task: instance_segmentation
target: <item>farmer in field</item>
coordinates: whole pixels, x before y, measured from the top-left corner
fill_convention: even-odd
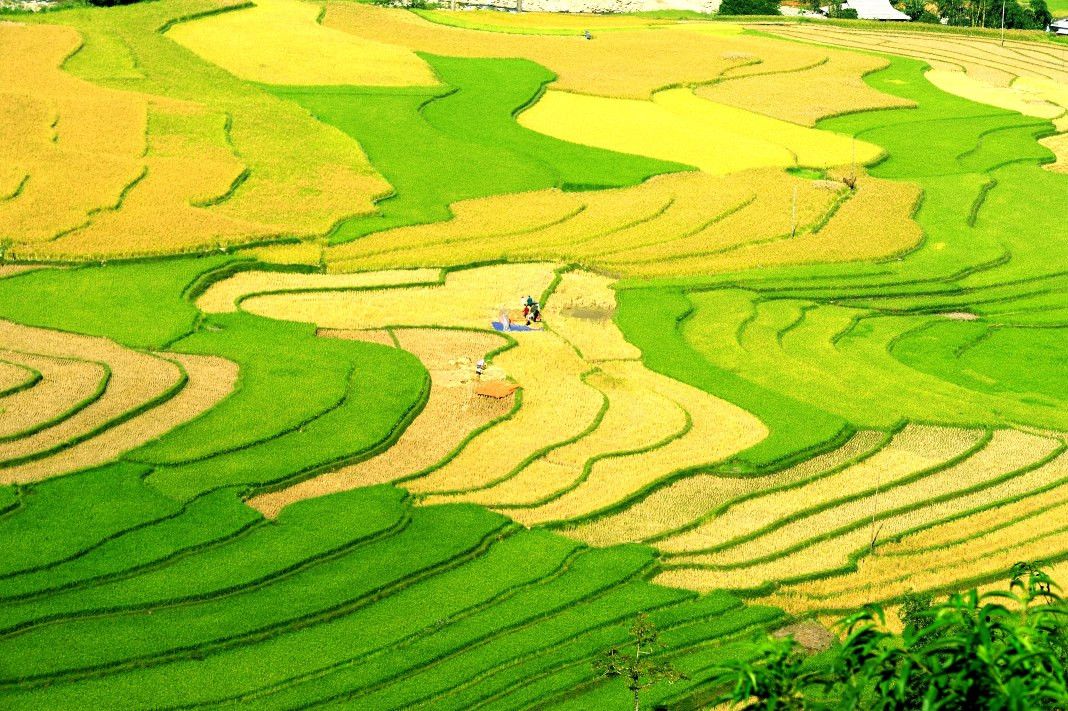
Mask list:
[[[480,380],[486,366],[486,362],[484,358],[480,358],[476,364],[476,379]]]
[[[592,39],[591,34],[589,30],[586,30],[584,34],[586,40],[590,40]]]

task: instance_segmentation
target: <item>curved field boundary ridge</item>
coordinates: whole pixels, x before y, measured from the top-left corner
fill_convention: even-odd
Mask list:
[[[443,329],[406,329],[390,332],[400,346],[417,356],[430,372],[431,388],[428,402],[422,411],[391,448],[379,456],[322,475],[291,487],[250,499],[247,504],[270,517],[277,516],[279,511],[296,501],[413,476],[437,463],[452,451],[469,433],[505,416],[513,406],[510,399],[496,399],[476,396],[473,391],[476,384],[475,365],[479,358],[501,348],[503,338],[495,334]],[[487,380],[497,374],[490,370],[480,380]]]
[[[448,222],[389,230],[325,250],[323,257],[330,271],[389,269],[401,265],[461,265],[472,262],[550,255],[628,277],[680,276],[727,272],[758,266],[892,257],[915,248],[923,237],[912,219],[919,192],[911,185],[870,179],[851,192],[840,180],[799,178],[772,168],[716,177],[697,172],[657,177],[634,188],[576,194],[544,191],[456,203],[451,207],[456,216]],[[861,242],[851,237],[860,228],[871,238]],[[848,176],[848,169],[838,169],[831,174]]]
[[[26,366],[10,361],[0,361],[0,398],[7,397],[33,387],[43,379],[40,372]]]
[[[75,414],[98,398],[102,393],[110,376],[110,371],[104,364],[70,359],[57,359],[10,351],[1,351],[0,355],[7,363],[23,365],[29,373],[37,375],[36,382],[24,381],[21,387],[11,388],[16,391],[2,400],[3,413],[0,417],[0,440],[16,439],[53,425]]]
[[[31,349],[48,355],[23,357],[40,366],[46,380],[21,394],[26,402],[15,403],[20,420],[8,420],[18,432],[8,432],[0,446],[0,480],[7,484],[28,482],[104,463],[162,434],[209,409],[232,391],[237,377],[237,365],[220,358],[192,356],[159,357],[124,348],[108,340],[39,329],[0,322],[0,341],[7,349]],[[30,400],[40,400],[37,408]]]
[[[242,300],[251,296],[269,293],[335,289],[341,290],[399,284],[437,283],[440,278],[440,271],[435,269],[416,269],[333,276],[271,272],[242,272],[208,287],[196,300],[197,308],[206,313],[225,313],[237,311]]]

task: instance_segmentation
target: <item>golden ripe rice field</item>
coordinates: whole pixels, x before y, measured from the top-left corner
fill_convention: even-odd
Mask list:
[[[264,0],[249,8],[239,9],[191,22],[178,23],[168,31],[168,36],[205,59],[226,69],[240,78],[264,83],[298,85],[352,85],[389,86],[432,85],[438,82],[429,67],[412,52],[401,47],[359,38],[318,24],[317,19],[321,11],[317,5],[292,0]]]
[[[710,175],[723,175],[743,170],[772,166],[791,167],[798,165],[817,168],[846,164],[853,158],[862,165],[877,159],[882,152],[877,146],[809,129],[741,109],[699,98],[689,89],[671,89],[654,94],[651,102],[586,96],[565,92],[549,92],[518,118],[521,125],[564,140],[694,165]]]

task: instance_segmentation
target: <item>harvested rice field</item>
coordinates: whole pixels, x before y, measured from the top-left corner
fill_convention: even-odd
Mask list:
[[[525,295],[539,295],[553,282],[554,265],[544,263],[491,266],[447,272],[443,284],[376,290],[338,290],[316,289],[290,294],[267,293],[242,299],[242,309],[253,314],[279,319],[310,322],[324,328],[351,329],[378,328],[385,326],[440,326],[488,329],[503,309],[512,310]],[[326,283],[342,281],[347,277],[331,276],[325,278]],[[423,269],[423,274],[435,272]],[[404,276],[386,277],[396,279]]]
[[[337,275],[307,274],[264,271],[260,272],[243,272],[209,287],[196,301],[197,308],[206,313],[224,313],[237,311],[241,301],[248,297],[281,292],[291,292],[333,290],[340,291],[360,288],[437,282],[441,275],[439,270],[429,269],[417,269]]]
[[[817,62],[823,53],[818,48],[806,53],[784,52],[780,43],[744,34],[737,24],[709,33],[689,25],[640,31],[621,31],[598,34],[597,41],[587,45],[577,32],[569,36],[521,35],[479,31],[433,23],[414,13],[392,13],[367,4],[329,3],[322,24],[366,39],[372,39],[436,55],[463,57],[523,57],[549,68],[557,77],[556,88],[570,92],[625,99],[648,99],[655,90],[671,85],[711,82],[723,76],[793,70]]]
[[[1037,32],[994,32],[928,25],[710,18],[695,12],[589,14],[390,7],[328,0],[162,0],[105,7],[60,4],[44,13],[5,9],[0,26],[0,570],[0,709],[291,708],[688,711],[717,707],[722,665],[757,657],[763,633],[814,627],[878,603],[894,614],[911,595],[1002,589],[1020,561],[1068,576],[1068,280],[1062,248],[1068,179],[1068,46]],[[591,661],[621,645],[641,613],[662,633],[651,661],[668,662],[683,676],[630,693],[624,681],[598,674]]]
[[[329,472],[287,488],[251,499],[246,503],[273,519],[284,507],[305,499],[410,478],[432,467],[460,446],[469,435],[507,415],[514,406],[513,398],[490,398],[477,395],[474,391],[480,381],[474,371],[478,359],[501,347],[503,339],[493,334],[469,331],[407,328],[394,331],[399,347],[416,355],[430,371],[431,389],[426,406],[394,445],[375,457]],[[348,333],[319,333],[325,337],[349,337]]]

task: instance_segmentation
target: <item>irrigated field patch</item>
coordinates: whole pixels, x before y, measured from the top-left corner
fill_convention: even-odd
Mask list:
[[[680,558],[679,561],[709,568],[700,572],[704,585],[717,588],[737,587],[738,583],[726,582],[745,569],[745,587],[752,588],[778,580],[819,575],[847,566],[852,554],[868,546],[881,535],[892,536],[939,520],[942,516],[970,508],[967,493],[983,489],[1003,476],[1041,462],[1056,450],[1059,443],[1008,430],[1000,430],[983,449],[957,464],[900,485],[890,481],[878,493],[840,503],[777,527],[774,532],[749,538],[743,546],[734,546],[718,552]],[[988,501],[1000,500],[996,486],[971,498]],[[841,534],[824,540],[815,539],[814,532]],[[873,531],[871,517],[881,519]],[[939,499],[951,499],[952,503],[942,504]]]
[[[37,180],[27,180],[18,195],[0,203],[5,224],[23,231],[10,234],[17,242],[8,253],[24,258],[99,258],[218,248],[219,243],[242,242],[279,234],[306,236],[326,233],[341,219],[373,211],[373,200],[389,190],[354,141],[295,107],[210,65],[154,30],[174,19],[218,7],[199,0],[185,0],[165,7],[130,7],[104,17],[91,11],[67,13],[61,20],[79,30],[86,43],[64,69],[126,91],[104,90],[57,71],[45,81],[62,90],[55,106],[68,103],[69,118],[52,126],[55,111],[41,104],[43,83],[34,88],[37,98],[17,110],[20,128],[18,141],[3,143],[44,161]],[[3,30],[44,44],[29,56],[54,58],[56,64],[80,42],[76,32],[68,28],[10,25]],[[116,47],[124,47],[138,60],[136,69],[120,69],[114,65]],[[16,70],[19,59],[14,55],[3,64],[19,75],[4,85],[18,87],[30,74]],[[37,191],[64,195],[72,204],[45,205]],[[75,155],[56,158],[65,145],[81,150]],[[79,188],[69,189],[61,181],[77,179]],[[64,240],[42,242],[62,234]],[[4,46],[18,49],[14,39]]]
[[[810,213],[819,203],[806,194],[801,214],[816,221],[829,215],[827,222],[819,221],[811,228],[789,238],[781,194],[777,197],[780,229],[779,239],[760,240],[757,235],[767,231],[767,225],[761,223],[759,206],[755,204],[747,213],[725,221],[707,232],[709,237],[721,235],[735,238],[748,232],[753,235],[748,241],[719,247],[703,255],[682,254],[677,258],[650,261],[634,271],[636,275],[652,277],[715,272],[727,273],[772,266],[856,262],[891,258],[910,251],[922,243],[923,233],[913,216],[921,198],[919,189],[914,184],[859,177],[856,191],[838,194],[838,200],[822,215]],[[633,259],[649,252],[613,254],[621,259]],[[672,244],[660,246],[661,255],[668,258]],[[697,250],[696,239],[684,246]]]
[[[10,440],[34,430],[42,429],[57,423],[89,404],[101,394],[106,386],[110,375],[109,369],[101,363],[81,360],[49,357],[12,351],[0,351],[0,356],[6,363],[17,363],[39,374],[40,380],[34,387],[17,392],[0,401],[0,440]]]
[[[443,466],[426,476],[407,483],[405,487],[416,493],[450,492],[488,486],[523,466],[528,458],[543,448],[560,444],[583,435],[594,423],[603,402],[602,394],[584,382],[582,377],[590,368],[564,340],[549,332],[524,334],[519,347],[501,354],[493,360],[522,387],[522,404],[516,414],[473,439]]]
[[[1062,531],[1061,509],[1064,490],[1065,462],[1062,455],[1041,466],[1024,470],[1003,482],[984,490],[930,507],[938,522],[912,521],[906,529],[914,531],[897,540],[891,539],[856,561],[856,570],[814,581],[785,586],[779,593],[788,607],[810,609],[816,607],[849,607],[859,597],[891,599],[912,589],[919,590],[944,584],[937,577],[940,571],[956,581],[981,578],[1002,563],[983,559],[1021,544],[1042,539]],[[893,526],[895,519],[889,519],[884,529],[888,538],[902,530],[902,526]],[[862,547],[856,546],[853,555]]]
[[[322,246],[316,243],[308,242],[274,244],[261,247],[254,247],[248,248],[242,252],[262,261],[271,264],[320,266],[322,256]]]
[[[510,506],[532,507],[562,495],[581,484],[589,472],[589,467],[599,458],[625,451],[635,451],[651,447],[681,433],[686,427],[686,412],[677,404],[631,378],[624,377],[617,369],[613,372],[596,373],[586,378],[586,383],[601,392],[607,401],[607,408],[594,430],[572,443],[551,448],[497,484],[453,495],[429,496],[427,502],[471,501],[503,510]]]
[[[0,470],[0,481],[29,482],[101,465],[164,435],[210,410],[235,389],[239,373],[237,365],[223,358],[167,353],[166,359],[180,365],[186,377],[182,388],[167,400],[136,414],[132,419],[121,421],[46,458]]]
[[[445,222],[386,231],[325,250],[324,257],[330,271],[388,269],[411,265],[442,266],[489,260],[550,256],[629,276],[680,276],[739,270],[754,266],[868,259],[895,255],[914,246],[921,236],[911,217],[917,202],[917,189],[910,184],[871,179],[860,173],[855,193],[839,181],[803,179],[772,168],[717,177],[698,172],[660,176],[633,188],[588,193],[536,192],[467,201],[453,205],[455,219]],[[855,239],[858,230],[866,239]]]
[[[604,459],[594,464],[580,485],[562,496],[536,508],[510,510],[509,514],[526,524],[574,519],[610,509],[666,477],[686,468],[715,463],[755,444],[766,436],[767,431],[756,418],[722,400],[647,370],[640,362],[622,362],[605,363],[605,371],[609,374],[633,379],[678,404],[687,413],[684,427],[657,447]]]
[[[183,386],[185,377],[179,368],[166,360],[125,348],[107,340],[26,327],[4,321],[0,326],[0,344],[11,350],[33,350],[53,356],[79,359],[106,364],[110,372],[104,393],[81,410],[51,427],[10,442],[0,443],[0,460],[9,464],[0,474],[5,483],[24,480],[12,465],[27,458],[41,458],[51,452],[93,435],[122,419],[137,414],[140,410],[166,401]]]
[[[925,74],[926,79],[942,90],[976,102],[988,104],[1030,116],[1052,119],[1062,116],[1068,108],[1051,103],[1045,99],[1040,91],[1023,87],[1002,87],[983,82],[962,71],[932,70]]]
[[[982,432],[910,425],[872,456],[852,466],[826,477],[817,478],[798,487],[786,489],[738,503],[714,518],[691,530],[680,533],[658,542],[659,549],[673,553],[684,553],[722,547],[748,539],[753,535],[800,511],[865,492],[873,492],[878,486],[886,487],[948,461],[967,452],[981,442]]]
[[[1046,166],[1047,169],[1059,173],[1068,173],[1068,119],[1062,117],[1056,124],[1060,133],[1043,139],[1039,142],[1056,155],[1056,162]]]
[[[798,484],[804,480],[832,472],[862,458],[873,455],[888,438],[883,432],[863,431],[853,436],[842,446],[825,454],[812,457],[794,466],[766,476],[740,476],[730,477],[697,473],[652,493],[647,497],[618,513],[577,527],[565,529],[567,535],[600,546],[666,537],[673,530],[696,525],[729,506],[731,501],[738,500],[767,491]]]
[[[604,360],[639,359],[642,352],[625,340],[613,320],[616,305],[614,292],[610,287],[613,279],[588,272],[574,270],[565,272],[544,308],[545,318],[551,322],[553,330],[570,342],[587,361],[595,362]]]

